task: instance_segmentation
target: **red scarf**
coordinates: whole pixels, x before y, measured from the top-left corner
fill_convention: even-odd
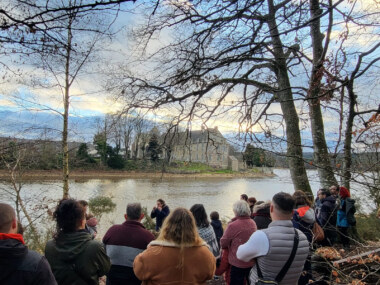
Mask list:
[[[4,233],[0,233],[0,240],[14,239],[19,241],[23,243],[21,244],[25,244],[24,239],[23,241],[23,236],[20,234],[12,234]]]

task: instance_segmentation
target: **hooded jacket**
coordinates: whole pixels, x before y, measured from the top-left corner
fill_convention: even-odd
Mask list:
[[[152,241],[149,245],[147,250],[137,256],[135,259],[133,268],[136,276],[144,282],[141,284],[162,284],[178,285],[189,284],[204,284],[213,277],[216,265],[215,258],[208,248],[206,243],[196,246],[189,246],[184,248],[183,257],[183,263],[182,267],[179,267],[179,263],[181,259],[180,248],[177,244],[167,241]]]
[[[8,234],[0,233],[0,284],[6,285],[21,284],[52,285],[57,284],[46,259],[35,251],[28,250],[24,243],[22,236],[18,234]]]
[[[315,213],[313,209],[309,206],[305,205],[301,206],[299,206],[294,212],[292,221],[295,228],[300,230],[304,233],[310,243],[312,240],[313,235],[312,231],[315,220]]]
[[[224,232],[221,221],[219,220],[211,220],[211,224],[214,230],[216,237],[219,248],[220,246],[220,239],[223,235]]]
[[[108,256],[107,256],[102,243],[92,239],[91,235],[82,230],[77,232],[61,234],[57,239],[48,241],[45,250],[45,255],[50,264],[54,275],[59,285],[70,284],[99,284],[98,279],[109,271],[111,264]]]

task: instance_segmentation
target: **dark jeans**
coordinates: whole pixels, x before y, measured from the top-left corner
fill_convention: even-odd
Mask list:
[[[244,285],[246,280],[246,284],[249,284],[249,275],[251,268],[242,268],[236,267],[231,265],[230,276],[230,285]]]
[[[344,248],[345,247],[349,247],[350,243],[348,232],[348,227],[338,227],[338,230],[341,242]]]

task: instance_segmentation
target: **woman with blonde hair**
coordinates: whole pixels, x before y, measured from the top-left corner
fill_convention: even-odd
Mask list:
[[[215,271],[215,258],[208,248],[206,243],[201,239],[198,233],[194,218],[190,211],[184,208],[176,208],[165,220],[163,226],[157,239],[149,244],[147,249],[136,257],[134,263],[134,271],[136,276],[146,284],[205,284],[206,281],[212,279]]]

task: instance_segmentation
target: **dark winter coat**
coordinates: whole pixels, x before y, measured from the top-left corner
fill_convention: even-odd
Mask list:
[[[109,257],[106,254],[103,244],[98,241],[92,239],[91,235],[82,230],[72,233],[61,234],[56,240],[50,240],[47,244],[45,250],[45,255],[50,264],[51,267],[58,284],[62,285],[77,284],[99,284],[98,279],[109,271],[111,265]]]
[[[153,209],[151,213],[151,219],[156,218],[156,231],[160,231],[159,230],[162,226],[164,219],[169,215],[170,211],[169,207],[166,205],[164,206],[163,206],[161,211],[157,208]]]
[[[337,220],[337,214],[338,206],[337,208],[336,198],[332,196],[329,196],[321,200],[322,205],[319,214],[318,219],[319,223],[322,227],[323,228],[335,228]]]
[[[22,236],[18,234],[8,234],[0,233],[0,284],[5,285],[21,284],[52,285],[57,284],[46,259],[37,252],[30,250],[25,246]]]
[[[211,224],[214,230],[216,237],[219,248],[220,248],[220,239],[223,235],[224,232],[221,221],[219,220],[211,220]]]
[[[301,230],[305,235],[310,243],[312,240],[313,235],[312,231],[315,220],[315,213],[313,209],[311,207],[307,206],[300,206],[299,208],[295,209],[292,220],[294,228]]]
[[[141,281],[137,279],[133,271],[133,264],[135,257],[146,249],[148,244],[155,238],[140,222],[129,220],[122,224],[112,226],[107,232],[103,238],[103,242],[105,245],[107,254],[110,258],[112,264],[111,269],[107,275],[107,284],[141,284]]]
[[[258,205],[255,205],[253,211],[253,219],[255,222],[257,226],[258,231],[259,230],[268,228],[269,225],[272,221],[270,215],[270,202],[266,202]]]

